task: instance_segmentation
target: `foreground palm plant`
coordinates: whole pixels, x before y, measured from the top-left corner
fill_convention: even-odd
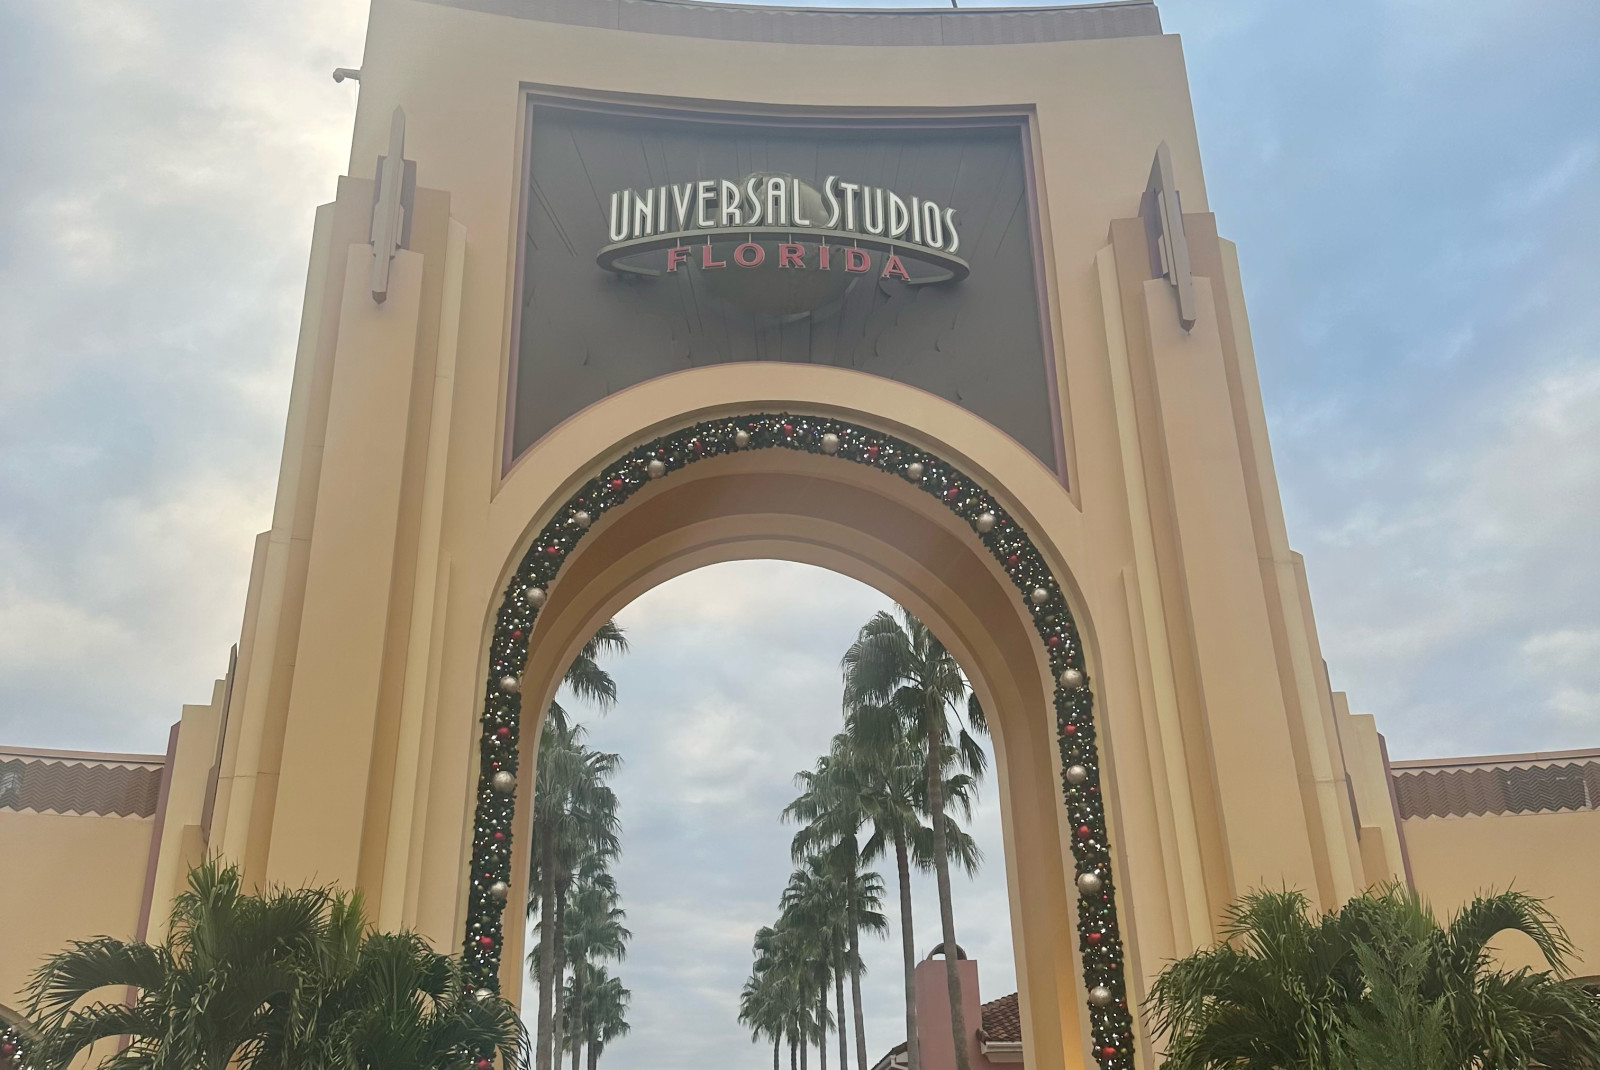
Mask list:
[[[1600,1068],[1600,1002],[1574,981],[1561,979],[1572,948],[1560,926],[1539,900],[1513,891],[1475,899],[1443,925],[1414,891],[1392,884],[1351,900],[1339,911],[1313,918],[1304,895],[1289,891],[1252,893],[1230,908],[1223,943],[1174,963],[1154,982],[1148,1004],[1152,1028],[1167,1041],[1166,1070],[1293,1068],[1307,1070],[1470,1070],[1540,1066],[1585,1070]],[[1535,944],[1549,970],[1495,970],[1490,943],[1507,931],[1522,933]]]
[[[41,1037],[29,1060],[39,1070],[61,1070],[102,1042],[126,1036],[127,1044],[94,1063],[103,1070],[223,1070],[232,1065],[254,1070],[469,1070],[497,1051],[507,1067],[519,1065],[524,1049],[522,1025],[508,1003],[497,998],[476,999],[463,992],[458,966],[411,934],[370,933],[357,897],[325,889],[271,890],[259,896],[243,891],[238,868],[208,861],[191,872],[187,890],[176,898],[166,943],[154,945],[102,937],[78,942],[45,962],[32,980],[30,1013]]]

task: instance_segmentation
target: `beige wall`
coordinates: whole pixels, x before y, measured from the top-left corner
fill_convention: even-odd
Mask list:
[[[1592,810],[1405,819],[1403,829],[1416,887],[1444,917],[1478,894],[1512,888],[1542,898],[1567,930],[1577,950],[1570,967],[1576,976],[1600,976],[1600,808]],[[1527,938],[1512,933],[1497,944],[1501,959],[1510,969],[1525,966],[1544,968],[1536,949]]]
[[[0,842],[9,861],[0,883],[0,1002],[19,1010],[26,1004],[21,994],[30,976],[45,957],[63,949],[69,940],[105,935],[132,940],[137,932],[153,823],[150,818],[44,813],[0,809]]]

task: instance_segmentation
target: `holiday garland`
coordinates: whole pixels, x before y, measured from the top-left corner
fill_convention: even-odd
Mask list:
[[[702,422],[634,448],[587,483],[563,505],[535,539],[505,589],[490,647],[480,746],[480,762],[463,963],[468,988],[485,1000],[497,993],[503,935],[502,918],[508,897],[521,709],[521,673],[533,624],[563,563],[593,523],[645,485],[706,457],[777,448],[834,456],[909,481],[964,519],[1014,582],[1045,647],[1055,682],[1054,704],[1079,896],[1078,927],[1095,1058],[1104,1070],[1132,1070],[1133,1034],[1123,975],[1123,948],[1116,914],[1110,850],[1091,704],[1080,639],[1062,591],[1031,539],[987,491],[955,467],[897,438],[831,419],[787,414],[760,414]],[[477,1062],[481,1070],[492,1065],[486,1055]]]
[[[0,1070],[21,1070],[26,1066],[27,1042],[20,1030],[15,1027],[6,1027],[0,1030]]]

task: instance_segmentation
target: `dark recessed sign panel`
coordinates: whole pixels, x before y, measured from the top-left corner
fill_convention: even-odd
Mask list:
[[[914,385],[957,403],[1005,430],[1053,469],[1058,468],[1052,387],[1042,329],[1021,121],[911,125],[903,121],[829,123],[768,118],[709,119],[675,113],[571,106],[534,100],[530,105],[521,305],[517,326],[511,452],[514,458],[564,418],[618,390],[686,368],[740,361],[789,361],[851,368]]]

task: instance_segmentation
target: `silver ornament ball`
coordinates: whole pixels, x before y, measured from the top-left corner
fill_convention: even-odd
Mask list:
[[[823,435],[821,441],[821,447],[823,451],[828,454],[836,454],[840,446],[840,439],[838,435],[830,432]]]
[[[516,788],[516,778],[512,773],[503,770],[497,772],[493,775],[491,783],[494,790],[502,794],[509,794]]]
[[[1075,764],[1068,767],[1065,771],[1065,777],[1069,784],[1075,785],[1081,785],[1089,778],[1089,772],[1086,767],[1080,764]]]
[[[1102,985],[1096,985],[1088,991],[1088,999],[1091,1005],[1098,1008],[1104,1008],[1109,1006],[1113,1003],[1114,997],[1110,989]]]
[[[1062,686],[1069,689],[1076,689],[1082,687],[1084,683],[1084,674],[1076,668],[1068,668],[1061,673],[1059,679]]]
[[[1104,887],[1104,882],[1100,875],[1094,872],[1086,872],[1079,875],[1076,882],[1080,894],[1086,897],[1091,897],[1100,894]]]
[[[588,511],[580,511],[573,514],[572,521],[579,527],[583,529],[588,529],[593,521]]]
[[[912,462],[905,470],[905,477],[912,482],[917,482],[922,480],[924,473],[924,466],[919,462]]]
[[[488,889],[489,896],[498,902],[505,902],[509,894],[509,885],[506,881],[497,880],[490,885]]]
[[[748,431],[741,429],[735,432],[734,439],[734,443],[737,448],[745,448],[750,444],[751,437]]]
[[[511,694],[515,694],[520,692],[520,681],[518,677],[513,675],[505,675],[499,682],[499,686],[501,691]]]
[[[647,465],[647,472],[651,478],[658,478],[666,473],[666,465],[659,458],[652,458]]]
[[[1050,599],[1050,594],[1048,590],[1042,587],[1035,587],[1030,594],[1030,598],[1033,605],[1038,606],[1044,605]]]
[[[494,994],[489,988],[478,988],[474,993],[475,999],[480,1002],[486,1002],[492,999]]]
[[[529,605],[535,608],[539,608],[545,603],[547,596],[545,589],[537,586],[531,586],[525,589],[524,594],[525,599]]]
[[[986,511],[977,516],[975,526],[980,533],[987,533],[993,530],[996,524],[996,516],[991,512]]]

